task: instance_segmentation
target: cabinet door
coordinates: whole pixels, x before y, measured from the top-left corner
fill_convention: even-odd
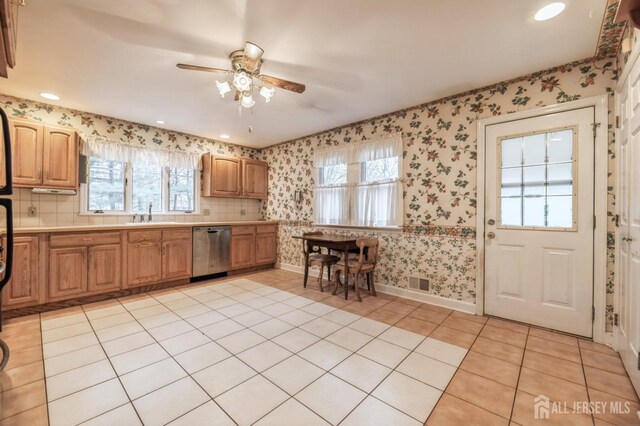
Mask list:
[[[231,237],[231,269],[235,269],[249,267],[253,266],[255,263],[255,235],[235,235]]]
[[[64,188],[69,188],[73,189],[77,188],[77,174],[78,152],[76,132],[72,130],[45,127],[44,131],[43,178],[43,185],[47,187]]]
[[[12,153],[13,183],[16,186],[34,187],[42,184],[42,166],[43,144],[44,126],[36,124],[14,120],[10,120],[9,124],[11,137]]]
[[[92,292],[104,292],[118,290],[121,288],[121,247],[119,243],[113,245],[109,245],[90,247],[89,252],[88,291]]]
[[[88,288],[88,250],[85,246],[75,248],[62,248],[49,250],[49,287],[48,301],[52,301],[75,297],[87,292]]]
[[[127,286],[132,287],[160,282],[162,276],[161,272],[162,262],[162,243],[158,241],[156,242],[129,243],[127,247]]]
[[[167,280],[185,278],[191,277],[192,267],[192,248],[191,239],[182,239],[180,240],[175,240],[163,241],[162,246],[162,279]]]
[[[256,240],[255,263],[258,264],[267,264],[276,262],[276,253],[277,239],[275,233],[268,233],[264,234],[256,234]]]
[[[11,279],[2,291],[3,306],[8,307],[12,307],[17,305],[24,306],[36,305],[40,302],[39,281],[39,256],[38,235],[32,236],[16,236],[14,239],[14,249],[13,270]],[[6,239],[3,239],[3,246],[6,247]]]
[[[211,187],[210,194],[213,196],[238,196],[242,195],[242,160],[233,158],[217,157],[211,156]]]
[[[262,199],[267,197],[268,177],[268,168],[267,163],[261,161],[249,160],[243,160],[243,192],[245,196],[253,198],[258,198]]]

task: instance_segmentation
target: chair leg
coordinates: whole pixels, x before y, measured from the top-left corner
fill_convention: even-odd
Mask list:
[[[334,270],[333,279],[334,284],[334,288],[332,294],[336,296],[340,281],[339,274],[340,276],[340,271],[338,270]]]
[[[371,291],[370,274],[371,273],[367,273],[366,276],[367,288],[370,292]]]
[[[319,287],[321,292],[323,292],[323,288],[322,284],[323,278],[324,268],[324,264],[323,262],[320,266],[320,269],[318,279]]]
[[[362,302],[362,300],[360,294],[359,275],[355,275],[354,278],[354,288],[358,302]]]
[[[331,264],[327,264],[327,280],[330,285],[331,283]]]
[[[345,300],[348,300],[349,279],[349,274],[345,274],[345,280],[343,284],[344,292],[345,296]]]
[[[371,288],[371,292],[374,297],[377,297],[377,294],[375,289],[374,276],[374,272],[372,271],[368,274],[370,274]]]

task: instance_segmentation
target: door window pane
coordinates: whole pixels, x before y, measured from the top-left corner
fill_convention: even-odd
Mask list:
[[[499,175],[501,179],[501,185],[499,205],[501,210],[501,226],[520,227],[575,228],[573,221],[576,195],[574,185],[575,164],[573,160],[575,145],[575,129],[563,129],[523,136],[506,138],[501,141],[500,159],[501,169]]]
[[[134,165],[132,175],[132,212],[140,213],[145,213],[149,211],[149,204],[151,203],[153,212],[162,212],[162,167],[158,166],[140,165]]]
[[[195,211],[195,171],[192,169],[183,169],[171,168],[169,174],[169,211]]]
[[[125,163],[92,157],[89,162],[89,173],[87,189],[88,197],[88,211],[94,211],[100,210],[105,211],[125,211]]]

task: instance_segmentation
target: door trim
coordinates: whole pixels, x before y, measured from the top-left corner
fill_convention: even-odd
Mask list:
[[[484,238],[485,226],[485,149],[486,141],[485,132],[487,126],[524,119],[589,107],[595,107],[595,123],[601,123],[596,132],[594,151],[595,159],[594,182],[594,211],[596,222],[594,233],[594,288],[593,301],[595,312],[595,318],[593,322],[593,340],[598,343],[611,344],[613,335],[605,331],[607,267],[607,238],[608,158],[608,95],[604,94],[599,96],[518,112],[478,120],[477,129],[477,195],[476,230],[476,314],[483,315],[484,311],[485,242]]]

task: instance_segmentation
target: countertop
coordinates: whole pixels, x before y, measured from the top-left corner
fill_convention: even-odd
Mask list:
[[[254,225],[277,224],[277,221],[227,221],[225,222],[162,222],[140,223],[111,224],[97,225],[74,225],[32,227],[14,228],[14,234],[48,233],[65,232],[87,232],[98,231],[121,230],[151,229],[156,228],[180,228],[202,226],[231,226]],[[3,229],[1,233],[5,233]]]

